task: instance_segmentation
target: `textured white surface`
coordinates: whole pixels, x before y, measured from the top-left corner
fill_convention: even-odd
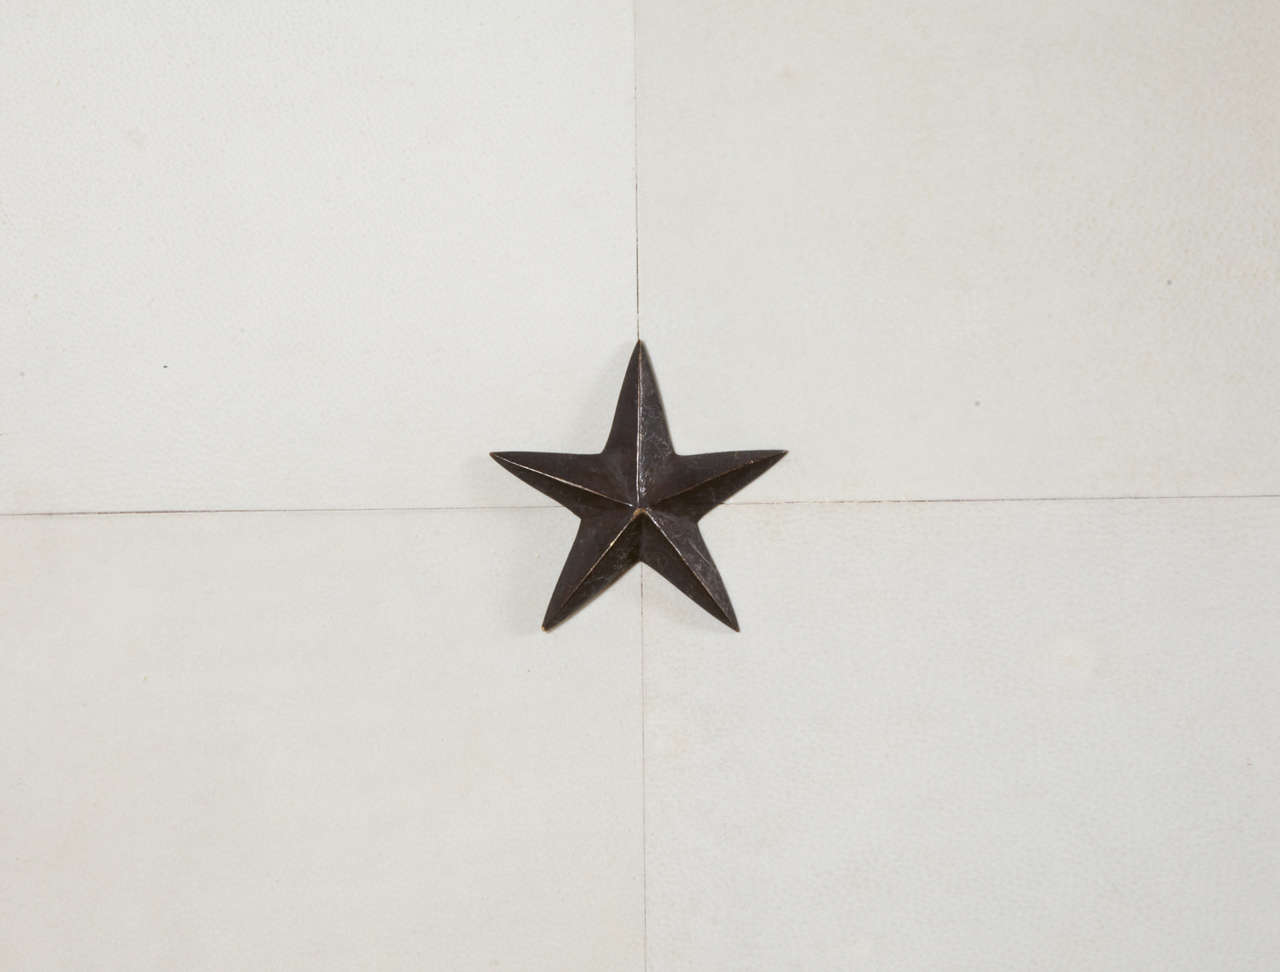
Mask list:
[[[761,498],[814,499],[1277,492],[1280,464],[1275,424],[1280,411],[1280,244],[1280,111],[1280,4],[1103,2],[718,3],[654,0],[638,5],[641,327],[659,362],[673,415],[703,414],[696,431],[676,429],[678,447],[690,451],[777,442],[793,450],[790,459],[759,485]],[[767,392],[758,406],[726,408],[722,393],[746,386]]]
[[[733,637],[647,574],[644,590],[648,788],[648,944],[651,969],[664,970],[886,969],[1230,970],[1264,972],[1280,967],[1280,707],[1280,598],[1280,500],[739,507],[713,513],[704,529],[738,605],[743,634]]]
[[[0,518],[0,555],[12,566],[0,579],[0,962],[4,969],[618,969],[639,967],[641,943],[639,595],[636,575],[604,594],[602,603],[550,642],[538,629],[542,587],[551,585],[560,563],[546,555],[573,525],[560,510],[503,512]]]
[[[613,379],[582,389],[581,362],[624,364],[634,326],[633,100],[631,9],[627,3],[556,0],[527,8],[494,2],[328,6],[270,1],[201,8],[169,4],[10,5],[0,16],[0,416],[0,511],[453,505],[526,502],[518,484],[491,473],[487,450],[536,444],[552,434],[597,447],[595,417],[611,405]],[[531,388],[581,388],[589,402],[563,394],[528,402]]]
[[[574,529],[562,510],[0,518],[0,969],[643,969],[650,972],[780,970],[1268,970],[1280,967],[1280,715],[1280,500],[818,505],[813,500],[1280,492],[1279,6],[1265,3],[671,3],[625,3],[320,5],[236,0],[207,8],[143,3],[8,6],[0,33],[0,511],[357,507],[486,507],[547,502],[489,461],[489,449],[592,450],[601,447],[635,328],[633,160],[639,123],[640,314],[681,451],[788,447],[788,458],[704,526],[744,627],[735,637],[651,573],[634,573],[550,636],[536,630]],[[641,667],[646,670],[648,799],[642,800]]]

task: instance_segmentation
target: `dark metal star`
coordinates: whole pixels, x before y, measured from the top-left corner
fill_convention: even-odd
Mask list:
[[[647,563],[715,617],[736,631],[739,627],[727,591],[696,524],[706,513],[750,483],[785,455],[785,450],[735,451],[682,456],[673,449],[651,362],[643,343],[637,342],[626,372],[607,443],[602,453],[589,455],[525,452],[491,452],[492,457],[521,479],[569,509],[580,518],[580,526],[543,620],[544,630],[555,626],[596,596],[638,562]]]

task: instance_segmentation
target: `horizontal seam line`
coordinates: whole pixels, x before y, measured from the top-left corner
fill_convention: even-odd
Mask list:
[[[333,507],[273,508],[192,508],[83,511],[32,511],[0,513],[0,517],[118,516],[240,514],[275,513],[349,513],[372,512],[466,512],[548,510],[562,509],[559,505],[548,504],[544,505],[434,506]]]
[[[1280,499],[1280,493],[1255,493],[1251,494],[1184,494],[1070,496],[912,498],[892,499],[888,498],[813,500],[731,501],[721,504],[722,507],[769,506],[876,505],[987,504],[1006,503],[1105,502]],[[0,513],[0,518],[53,517],[237,514],[278,513],[438,512],[465,512],[555,510],[562,509],[558,504],[538,505],[416,506],[223,508],[127,509],[91,511],[28,511]]]
[[[726,502],[724,506],[824,505],[960,504],[969,503],[981,504],[1018,503],[1152,501],[1280,499],[1280,493],[1255,493],[1251,494],[1180,494],[1068,496],[986,497],[903,498],[899,499],[885,498],[816,500],[785,500]]]

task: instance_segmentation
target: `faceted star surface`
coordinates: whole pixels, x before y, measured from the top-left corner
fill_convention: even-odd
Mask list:
[[[624,378],[608,439],[602,452],[593,455],[531,452],[494,452],[492,457],[515,475],[580,517],[577,534],[553,593],[542,626],[547,630],[562,622],[639,562],[645,562],[716,618],[737,631],[738,625],[728,593],[698,527],[699,519],[758,477],[785,455],[785,449],[679,455],[674,452],[652,365],[643,343],[637,341]]]

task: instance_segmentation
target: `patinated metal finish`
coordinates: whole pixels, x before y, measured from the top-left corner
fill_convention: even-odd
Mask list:
[[[602,453],[589,455],[525,452],[495,452],[490,455],[515,475],[569,509],[581,519],[578,531],[544,617],[543,629],[551,629],[596,596],[639,561],[649,565],[716,618],[735,630],[739,627],[727,591],[696,524],[708,512],[754,480],[785,455],[785,450],[734,451],[681,456],[674,451],[651,362],[643,343],[637,342],[626,372],[607,443]]]

